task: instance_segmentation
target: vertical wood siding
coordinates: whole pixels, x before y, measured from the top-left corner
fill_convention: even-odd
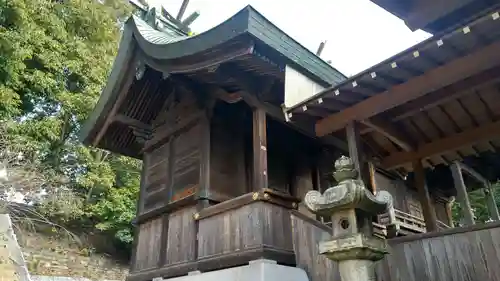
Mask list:
[[[169,215],[167,236],[164,236],[163,239],[167,239],[166,248],[166,258],[165,263],[168,265],[185,262],[194,261],[196,257],[195,247],[196,243],[196,233],[195,222],[192,215],[196,212],[196,207],[188,207],[174,212]]]
[[[267,203],[257,202],[223,213],[206,218],[199,221],[198,259],[200,259],[241,251],[258,248],[264,245],[285,251],[293,251],[291,236],[291,223],[289,213],[287,209]]]
[[[418,281],[422,280],[437,281],[481,281],[485,280],[500,281],[500,224],[498,227],[434,237],[399,243],[397,239],[390,243],[391,253],[384,262],[388,273],[383,281]],[[457,232],[461,229],[452,229],[448,230]]]
[[[136,260],[131,262],[134,263],[133,267],[133,271],[137,271],[156,268],[158,264],[160,257],[160,249],[162,230],[162,218],[160,217],[144,223],[139,226],[139,231],[137,241],[136,255],[135,253]]]

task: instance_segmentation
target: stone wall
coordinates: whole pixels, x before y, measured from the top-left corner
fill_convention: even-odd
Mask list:
[[[18,240],[23,252],[29,271],[31,275],[60,276],[83,277],[95,280],[124,280],[128,272],[128,265],[124,262],[119,262],[104,254],[95,254],[86,247],[82,247],[76,238],[49,235],[41,233],[36,233],[29,231],[17,231]]]

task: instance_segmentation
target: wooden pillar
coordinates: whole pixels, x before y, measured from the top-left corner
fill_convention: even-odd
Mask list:
[[[454,185],[457,191],[457,198],[460,204],[461,204],[462,214],[464,218],[464,223],[467,225],[471,225],[475,224],[474,214],[473,214],[465,184],[463,178],[462,172],[460,167],[457,163],[453,163],[450,167],[454,181]]]
[[[200,147],[201,151],[200,160],[200,183],[198,193],[198,199],[201,200],[208,199],[210,190],[210,153],[211,147],[210,124],[210,116],[203,116],[201,120],[201,134]]]
[[[349,155],[353,162],[355,167],[358,172],[358,177],[365,185],[372,193],[373,189],[371,185],[371,180],[369,174],[368,164],[363,154],[363,153],[359,131],[359,124],[355,122],[350,122],[346,127],[346,133],[348,145]],[[360,220],[358,224],[361,226],[361,229],[359,230],[367,235],[373,235],[373,226],[372,222],[374,217],[369,214],[360,214],[357,216]]]
[[[359,124],[355,122],[350,122],[346,128],[346,132],[348,144],[349,156],[354,163],[355,167],[359,174],[358,175],[359,179],[362,180],[365,185],[369,190],[373,192],[368,164],[363,154],[361,140],[359,132]]]
[[[484,192],[485,194],[485,198],[489,213],[491,219],[499,222],[500,218],[499,211],[495,201],[495,196],[494,191],[492,188],[491,184],[488,183],[485,187]]]
[[[264,110],[260,108],[254,108],[253,111],[253,178],[253,190],[259,190],[268,187],[267,160],[267,145],[266,122],[266,114]]]
[[[200,210],[211,205],[209,199],[211,198],[210,194],[211,190],[210,186],[211,178],[210,179],[211,169],[210,165],[211,161],[211,122],[216,101],[216,99],[209,95],[205,100],[200,100],[205,114],[201,118],[200,123],[201,127],[200,138],[200,173],[199,188],[197,192],[197,198],[198,200],[197,209]]]
[[[425,223],[427,232],[432,232],[438,230],[438,226],[436,214],[433,201],[428,190],[425,178],[425,171],[421,160],[413,161],[413,167],[415,179],[415,186],[418,192],[420,201],[422,208]]]

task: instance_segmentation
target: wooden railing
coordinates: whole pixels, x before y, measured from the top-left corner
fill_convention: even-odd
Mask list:
[[[404,235],[419,233],[426,233],[426,227],[424,219],[410,214],[396,209],[395,209],[396,219],[400,225],[401,230],[401,234]],[[379,216],[379,221],[381,225],[386,225],[388,222],[388,218],[386,214],[384,214]],[[447,229],[451,227],[443,222],[438,220],[438,225],[439,229]]]

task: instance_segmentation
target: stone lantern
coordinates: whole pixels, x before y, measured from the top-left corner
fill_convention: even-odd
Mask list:
[[[306,205],[312,212],[324,216],[330,216],[332,220],[332,240],[320,242],[319,247],[319,252],[334,261],[338,262],[342,281],[360,281],[375,280],[374,262],[382,259],[387,252],[387,245],[385,240],[371,235],[372,234],[361,230],[367,226],[362,224],[371,223],[371,217],[378,214],[389,213],[389,221],[388,230],[389,235],[395,235],[397,231],[391,194],[386,191],[379,191],[375,196],[369,191],[358,177],[358,172],[350,158],[343,156],[335,162],[335,172],[333,173],[338,185],[329,188],[322,194],[317,191],[309,191],[306,195],[304,201]]]

